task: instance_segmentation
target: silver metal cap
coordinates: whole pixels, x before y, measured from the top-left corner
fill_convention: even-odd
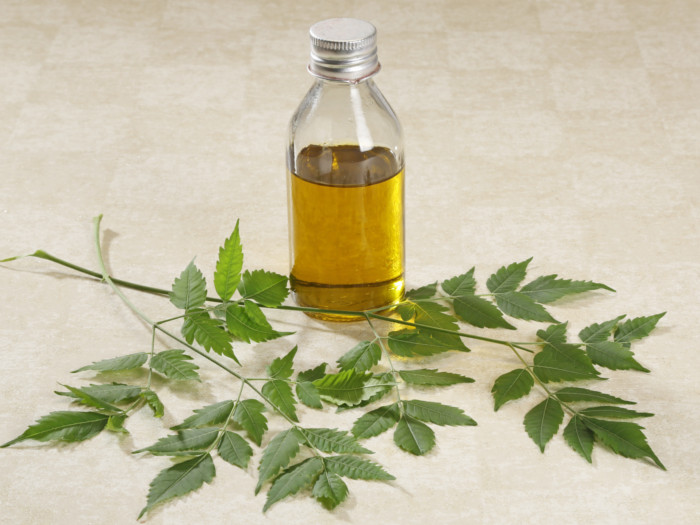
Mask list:
[[[311,58],[308,69],[311,74],[321,78],[351,82],[356,82],[372,76],[380,70],[377,54],[376,28],[370,23],[362,20],[349,18],[334,18],[318,22],[310,28],[311,52]]]

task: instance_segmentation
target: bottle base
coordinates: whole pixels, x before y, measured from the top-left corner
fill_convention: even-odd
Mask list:
[[[308,316],[320,320],[338,322],[350,322],[364,320],[364,316],[342,313],[346,312],[360,312],[368,310],[384,309],[388,310],[403,299],[405,286],[403,274],[395,278],[377,283],[367,283],[354,285],[333,285],[303,281],[298,279],[294,275],[290,275],[290,284],[294,300],[300,306],[328,310],[324,312],[305,312]]]

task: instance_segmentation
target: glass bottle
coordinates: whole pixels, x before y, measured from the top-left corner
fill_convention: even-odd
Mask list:
[[[397,117],[373,80],[380,67],[377,56],[376,29],[372,24],[358,19],[337,18],[319,22],[310,28],[311,56],[308,70],[316,79],[291,120],[287,158],[290,255],[290,285],[297,305],[331,310],[310,316],[328,320],[352,320],[358,318],[331,311],[356,311],[387,307],[402,300],[404,292],[404,159],[402,129]]]

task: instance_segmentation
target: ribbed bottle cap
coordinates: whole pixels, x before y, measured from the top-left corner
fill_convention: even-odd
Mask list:
[[[349,18],[334,18],[318,22],[310,28],[311,50],[311,58],[308,69],[311,74],[315,76],[328,79],[355,82],[376,74],[380,68],[377,55],[376,28],[370,23],[362,20]]]

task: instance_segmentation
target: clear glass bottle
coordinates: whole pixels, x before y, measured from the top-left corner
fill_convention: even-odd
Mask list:
[[[404,292],[404,159],[402,129],[397,117],[372,78],[381,69],[377,57],[376,30],[372,24],[357,19],[338,18],[321,21],[310,28],[311,58],[308,71],[317,78],[291,119],[287,159],[290,256],[290,284],[296,304],[330,310],[358,311],[389,306],[402,300]],[[352,320],[354,317],[329,312],[311,315],[325,320]]]

